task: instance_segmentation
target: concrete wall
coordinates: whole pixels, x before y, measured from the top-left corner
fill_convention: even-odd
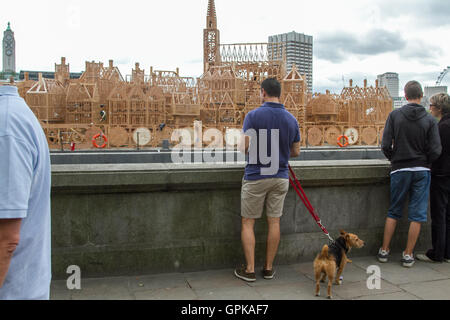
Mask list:
[[[66,270],[69,265],[77,265],[81,267],[83,277],[126,275],[192,271],[209,269],[234,267],[245,262],[240,241],[240,189],[243,176],[244,164],[227,165],[122,164],[118,165],[53,165],[52,215],[53,273],[55,279],[67,278]],[[341,228],[357,234],[368,243],[364,249],[352,251],[351,256],[376,254],[382,239],[385,218],[389,205],[389,163],[382,160],[359,160],[355,161],[304,161],[291,163],[313,205],[318,211],[323,222],[334,237]],[[284,214],[282,221],[282,239],[276,264],[284,264],[311,261],[327,240],[292,189],[286,199]],[[255,257],[260,267],[264,261],[266,223],[264,219],[256,223],[257,248]],[[406,216],[393,242],[393,250],[399,253],[406,242],[407,223]],[[429,228],[425,227],[417,248],[425,249],[430,238]]]

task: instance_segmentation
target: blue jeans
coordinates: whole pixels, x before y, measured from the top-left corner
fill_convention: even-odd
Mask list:
[[[397,220],[401,220],[403,213],[403,208],[408,195],[410,196],[408,210],[408,217],[410,222],[414,222],[423,223],[427,222],[428,214],[428,207],[430,191],[431,177],[431,173],[428,171],[419,171],[415,172],[411,171],[401,171],[391,175],[391,206],[388,213],[388,217]]]

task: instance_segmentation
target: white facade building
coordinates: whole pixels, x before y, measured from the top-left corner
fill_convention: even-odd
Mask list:
[[[308,90],[312,93],[313,91],[313,37],[293,31],[288,33],[271,36],[269,38],[269,54],[271,54],[270,49],[270,43],[285,43],[286,47],[286,52],[287,72],[290,72],[294,63],[299,71],[299,73],[306,76]],[[282,57],[276,56],[276,58],[284,58]]]
[[[377,76],[380,88],[381,87],[386,87],[388,90],[390,94],[393,99],[398,98],[400,97],[399,92],[400,91],[399,86],[399,75],[396,73],[389,72]]]
[[[448,91],[448,87],[446,86],[433,86],[429,87],[425,87],[424,90],[424,96],[423,105],[428,109],[430,106],[430,99],[433,95],[441,93],[447,93]]]

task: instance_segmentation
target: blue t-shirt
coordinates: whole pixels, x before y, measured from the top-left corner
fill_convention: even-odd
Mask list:
[[[248,162],[245,171],[245,180],[259,180],[271,178],[289,178],[289,172],[288,168],[291,148],[294,143],[301,142],[300,131],[298,122],[294,116],[286,110],[282,104],[274,103],[264,103],[261,107],[250,112],[245,118],[243,130],[246,135],[251,137],[249,152],[247,160]]]
[[[16,87],[8,86],[0,86],[0,219],[22,219],[19,243],[13,255],[7,276],[3,285],[0,289],[0,300],[48,300],[49,296],[51,277],[51,228],[50,205],[51,172],[49,148],[44,132],[37,119],[25,102],[18,94]]]

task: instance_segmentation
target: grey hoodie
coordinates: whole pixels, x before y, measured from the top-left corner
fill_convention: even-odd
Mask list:
[[[438,159],[442,151],[441,142],[437,122],[425,109],[423,106],[412,103],[393,111],[388,117],[384,131],[382,142],[382,149],[385,155],[391,162],[393,171],[406,168],[421,167],[425,167],[430,168],[431,164]]]

